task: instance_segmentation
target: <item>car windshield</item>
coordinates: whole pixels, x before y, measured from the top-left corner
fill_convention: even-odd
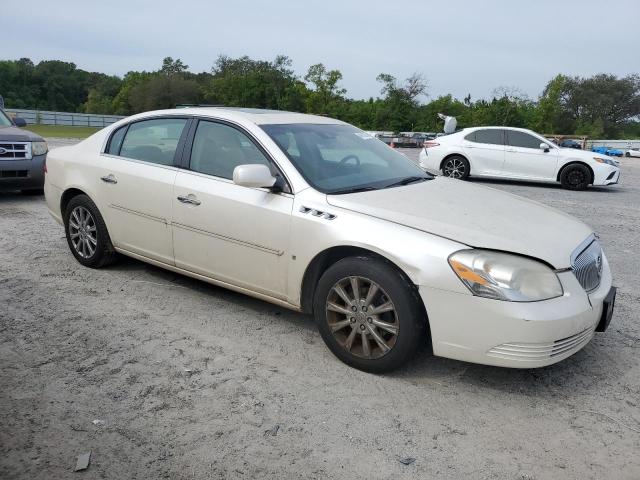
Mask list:
[[[4,112],[5,111],[0,110],[0,127],[10,126],[13,124],[12,123],[9,118],[8,118]]]
[[[425,180],[433,178],[421,170],[416,164],[400,153],[392,149],[376,138],[350,125],[342,124],[271,124],[260,126],[281,149],[311,186],[324,193],[335,194],[392,187]]]

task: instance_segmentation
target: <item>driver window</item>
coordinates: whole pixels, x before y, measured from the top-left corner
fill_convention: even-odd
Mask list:
[[[191,152],[190,169],[194,171],[227,179],[232,179],[235,167],[245,164],[262,164],[272,169],[270,162],[256,146],[249,137],[237,129],[227,125],[215,122],[200,120],[195,135]]]

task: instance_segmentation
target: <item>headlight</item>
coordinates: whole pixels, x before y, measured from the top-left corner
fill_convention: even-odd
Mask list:
[[[470,249],[459,251],[451,255],[448,260],[455,273],[474,295],[493,299],[518,302],[538,301],[563,296],[562,286],[555,272],[543,263],[519,255],[503,253],[489,250]]]
[[[43,141],[41,142],[32,142],[32,155],[36,156],[46,154],[48,150],[47,142]]]
[[[594,157],[594,160],[598,162],[598,163],[602,163],[614,166],[617,166],[617,164],[615,161],[608,159],[598,157]]]

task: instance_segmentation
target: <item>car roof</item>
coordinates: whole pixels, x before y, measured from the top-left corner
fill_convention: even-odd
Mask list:
[[[345,124],[345,122],[324,116],[304,114],[293,112],[264,109],[233,107],[190,107],[146,112],[137,116],[139,118],[149,116],[174,115],[185,115],[204,116],[235,121],[245,120],[258,125],[267,124],[297,124],[301,123],[314,124]]]

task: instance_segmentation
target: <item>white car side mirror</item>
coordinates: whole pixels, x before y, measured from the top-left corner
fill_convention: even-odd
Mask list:
[[[233,180],[235,184],[247,187],[256,188],[270,188],[274,186],[277,180],[271,173],[268,167],[262,164],[246,164],[235,167],[233,174]]]
[[[543,142],[544,143],[540,143],[539,148],[547,152],[550,150],[550,146],[548,144]]]

